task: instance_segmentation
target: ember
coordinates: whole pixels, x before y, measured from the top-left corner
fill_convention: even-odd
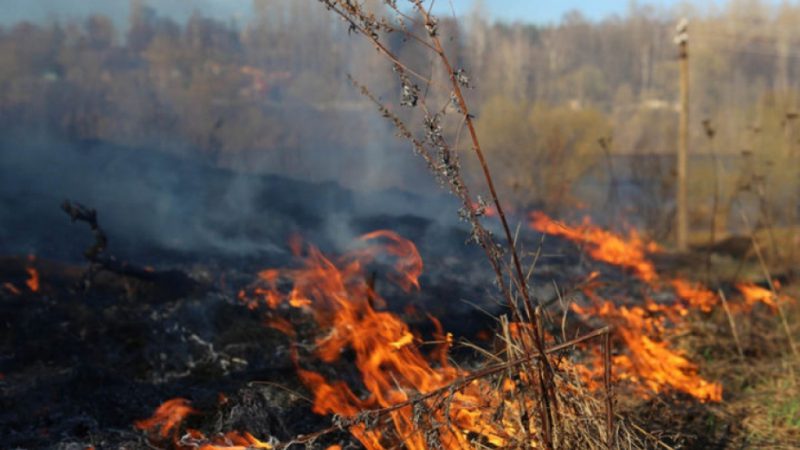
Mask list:
[[[176,398],[167,401],[160,405],[150,418],[135,422],[136,428],[158,436],[163,439],[167,439],[170,435],[177,436],[180,426],[187,416],[198,413],[199,412],[192,408],[188,400],[181,398]]]
[[[32,267],[26,268],[29,277],[26,281],[26,285],[30,291],[34,292],[38,292],[40,287],[39,275],[37,270]]]
[[[33,265],[36,259],[34,255],[29,255],[28,259],[30,266],[25,269],[28,274],[28,278],[26,281],[26,285],[31,292],[38,292],[40,287],[40,279],[39,274],[37,270]]]
[[[20,295],[21,291],[13,284],[9,282],[4,282],[3,284],[3,288],[7,290],[10,293],[14,295]]]

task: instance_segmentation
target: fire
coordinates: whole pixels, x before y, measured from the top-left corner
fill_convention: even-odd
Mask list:
[[[472,206],[475,210],[480,212],[483,216],[488,217],[497,217],[498,213],[496,206],[493,204],[488,204],[482,200],[479,202],[472,201]],[[509,208],[507,212],[512,213],[514,209]]]
[[[34,292],[38,292],[40,288],[40,280],[38,271],[32,267],[27,267],[26,270],[29,276],[26,281],[26,285],[30,291]]]
[[[33,266],[36,261],[36,256],[32,254],[29,254],[28,257],[29,266],[25,269],[28,274],[28,278],[26,281],[26,285],[31,292],[38,292],[40,288],[40,278],[37,269]]]
[[[294,237],[290,244],[299,264],[294,268],[262,270],[253,286],[239,292],[239,299],[252,310],[263,306],[268,309],[266,324],[295,339],[298,332],[279,312],[294,309],[311,316],[319,328],[310,354],[292,353],[299,379],[313,393],[313,412],[322,415],[334,414],[342,418],[341,423],[369,450],[391,448],[426,449],[432,446],[426,424],[434,424],[436,444],[444,449],[471,448],[476,439],[496,447],[514,446],[517,437],[536,430],[523,413],[531,406],[513,395],[522,383],[530,383],[529,375],[521,371],[516,379],[505,378],[498,384],[478,378],[455,389],[449,387],[471,373],[451,365],[447,355],[453,339],[433,316],[434,338],[423,353],[420,337],[394,313],[376,310],[373,305],[385,303],[365,274],[368,264],[391,262],[392,272],[383,275],[407,292],[420,289],[419,279],[424,265],[414,244],[393,232],[382,230],[359,237],[357,248],[335,259]],[[629,270],[654,290],[671,289],[677,300],[672,304],[663,304],[647,298],[639,305],[620,306],[597,294],[599,272],[593,272],[582,288],[590,306],[571,305],[572,311],[588,319],[600,317],[614,327],[614,337],[623,351],[611,357],[616,378],[628,384],[645,399],[662,392],[681,391],[703,401],[722,401],[722,385],[699,376],[698,366],[671,345],[664,335],[682,326],[682,320],[693,310],[709,312],[718,304],[718,296],[702,285],[678,278],[661,280],[647,254],[660,250],[634,233],[627,239],[593,226],[587,221],[575,229],[537,213],[532,216],[532,226],[544,232],[560,235],[585,245],[591,257]],[[273,443],[261,441],[247,433],[233,432],[211,438],[191,429],[178,441],[174,441],[177,448],[224,449],[273,448]],[[137,428],[175,439],[183,419],[196,412],[185,399],[172,399],[159,406],[152,418],[136,422]],[[360,373],[359,387],[352,386],[345,380],[334,380],[305,366],[311,357],[329,365],[339,363],[343,353],[353,358]],[[600,387],[604,366],[599,351],[592,352],[586,365],[562,362],[584,376],[589,387]],[[754,285],[738,285],[747,305],[758,303],[773,305],[775,300],[771,292]],[[509,332],[521,334],[521,324],[510,324]],[[446,392],[447,399],[425,394]],[[380,415],[365,416],[365,411],[381,411]]]
[[[29,291],[35,293],[40,290],[40,276],[38,270],[33,265],[35,262],[35,255],[28,255],[29,266],[25,268],[25,270],[28,276],[25,281],[25,285]],[[15,284],[8,282],[3,282],[2,287],[10,293],[14,295],[21,295],[22,291]]]
[[[188,429],[179,440],[180,428],[184,420],[190,415],[200,414],[200,412],[191,407],[188,400],[181,398],[175,398],[167,401],[158,407],[151,418],[134,422],[135,427],[157,437],[159,440],[166,441],[171,435],[174,448],[181,450],[233,450],[274,449],[273,445],[268,442],[264,442],[245,432],[241,433],[234,431],[209,438],[198,430]],[[220,394],[221,398],[225,398],[223,394]]]
[[[233,431],[210,439],[197,430],[190,430],[180,439],[179,446],[186,449],[211,450],[243,450],[266,449],[270,450],[275,447],[268,442],[264,442],[245,432],[243,433]]]
[[[634,327],[620,329],[619,332],[629,351],[629,355],[621,355],[614,358],[614,367],[619,371],[621,379],[627,379],[636,384],[641,384],[653,392],[658,393],[670,388],[688,393],[698,399],[718,402],[722,400],[722,389],[721,384],[707,381],[697,375],[697,366],[691,362],[679,353],[669,348],[668,343],[656,340],[638,332]],[[643,319],[640,308],[627,309],[622,307],[619,314],[632,322],[638,321]]]
[[[705,380],[698,375],[698,368],[679,351],[673,349],[661,336],[667,328],[668,321],[675,329],[681,327],[683,318],[693,310],[710,313],[721,300],[716,294],[701,284],[678,278],[662,280],[647,255],[659,250],[656,245],[646,242],[633,231],[627,239],[595,226],[586,218],[581,226],[573,227],[553,220],[541,212],[536,212],[531,215],[531,226],[540,232],[561,236],[586,246],[586,251],[594,259],[631,270],[641,280],[651,288],[658,291],[669,287],[677,297],[675,304],[664,305],[645,298],[642,306],[616,306],[613,302],[601,299],[590,284],[584,289],[584,293],[595,305],[586,309],[572,304],[573,311],[588,318],[599,316],[615,327],[616,338],[623,343],[626,354],[613,357],[615,370],[619,379],[629,381],[644,397],[670,389],[685,392],[701,400],[722,401],[722,385]],[[591,369],[584,371],[590,383],[602,376],[600,355],[595,354]],[[598,277],[594,272],[590,278]]]
[[[373,309],[373,299],[382,300],[365,279],[364,265],[388,255],[394,259],[394,273],[386,276],[405,290],[419,289],[419,277],[422,271],[422,261],[414,244],[389,231],[379,231],[359,237],[361,247],[336,259],[330,259],[313,246],[307,246],[300,269],[272,270],[261,272],[259,285],[252,291],[260,294],[263,304],[273,309],[280,305],[301,309],[312,315],[325,332],[316,338],[314,356],[326,363],[336,363],[347,348],[353,351],[365,393],[350,387],[345,381],[329,380],[318,372],[298,367],[298,376],[314,395],[313,411],[320,415],[336,414],[349,419],[356,419],[362,411],[394,407],[418,395],[428,393],[445,387],[467,373],[450,365],[446,356],[452,338],[441,330],[441,326],[434,320],[439,344],[427,355],[420,350],[418,339],[401,319],[392,313]],[[478,436],[496,446],[503,446],[514,436],[512,420],[504,427],[490,417],[504,400],[494,393],[494,388],[489,382],[475,381],[451,393],[450,408],[434,407],[435,399],[420,403],[425,410],[425,418],[420,418],[418,408],[410,406],[397,407],[387,412],[386,417],[394,430],[394,438],[357,420],[348,426],[353,435],[368,449],[394,448],[400,441],[409,449],[429,449],[428,438],[420,430],[420,419],[442,424],[437,438],[444,448],[470,448],[470,440]],[[279,279],[289,280],[291,287],[282,291],[277,288]]]
[[[380,230],[361,236],[358,240],[364,243],[375,240],[383,240],[387,243],[380,246],[376,245],[368,246],[365,250],[352,254],[364,263],[376,258],[382,253],[387,253],[396,257],[395,273],[390,275],[397,284],[407,291],[413,288],[420,289],[418,278],[423,273],[423,264],[422,259],[415,245],[411,242],[388,230]]]
[[[171,435],[176,436],[180,426],[187,416],[199,413],[190,406],[190,402],[182,398],[175,398],[166,401],[159,406],[150,418],[137,421],[133,424],[136,428],[145,431],[150,434],[157,435],[162,439],[166,439]]]
[[[661,306],[648,301],[644,306],[617,306],[609,301],[598,301],[598,306],[591,308],[582,308],[575,304],[571,305],[574,312],[587,317],[599,316],[615,327],[616,336],[621,342],[627,353],[612,357],[614,370],[620,380],[628,381],[641,396],[647,398],[670,389],[687,393],[702,401],[722,401],[722,387],[717,383],[707,381],[697,375],[698,368],[678,351],[671,349],[667,343],[657,338],[661,334],[662,322],[654,313],[661,310]],[[591,388],[597,385],[593,380],[602,379],[603,368],[600,355],[596,353],[594,362],[583,371]]]
[[[746,304],[751,306],[760,303],[764,304],[771,308],[777,308],[777,303],[775,295],[769,290],[754,284],[748,283],[741,283],[736,285],[736,287],[740,292],[742,294]]]
[[[551,219],[542,212],[532,212],[531,217],[530,227],[547,234],[561,236],[573,241],[582,243],[587,246],[586,250],[594,259],[631,270],[645,282],[649,282],[658,278],[654,265],[646,257],[647,252],[658,251],[658,246],[653,243],[646,243],[636,232],[631,231],[629,239],[625,239],[615,234],[592,225],[587,217],[581,226],[571,227]]]
[[[704,312],[710,312],[719,302],[718,296],[700,284],[681,279],[672,279],[671,285],[680,299],[684,301],[691,308],[698,309]],[[686,315],[689,311],[685,309],[680,310],[681,315]]]
[[[430,447],[420,431],[419,418],[411,406],[394,408],[414,397],[445,387],[468,373],[449,364],[446,353],[452,340],[433,317],[440,344],[427,355],[420,350],[419,341],[404,322],[393,313],[373,310],[373,299],[381,299],[365,279],[364,265],[387,254],[395,258],[394,273],[387,276],[406,290],[419,288],[418,278],[422,270],[422,262],[414,245],[391,232],[381,231],[362,236],[358,242],[368,245],[335,259],[328,258],[313,246],[307,246],[304,254],[296,240],[293,244],[296,256],[303,256],[301,268],[261,271],[259,284],[252,289],[263,305],[275,310],[283,306],[301,309],[312,315],[325,332],[316,338],[314,356],[328,364],[336,363],[345,350],[352,350],[364,390],[352,389],[345,381],[330,380],[318,372],[300,367],[300,358],[295,356],[300,379],[313,393],[315,414],[335,414],[350,419],[358,418],[363,411],[385,409],[396,434],[409,449],[424,449]],[[583,308],[573,305],[574,312],[588,316],[600,316],[616,327],[616,338],[627,351],[612,358],[619,379],[628,382],[645,398],[666,391],[683,391],[703,401],[721,401],[722,386],[698,376],[698,367],[661,337],[668,322],[684,316],[689,308],[710,309],[717,297],[702,286],[675,279],[664,286],[673,288],[679,300],[675,305],[661,305],[649,300],[642,306],[618,306],[597,296],[589,282],[585,289],[595,306]],[[469,447],[469,436],[481,436],[484,441],[500,447],[507,445],[520,433],[518,420],[493,420],[490,413],[502,405],[515,403],[489,383],[477,380],[454,392],[448,410],[426,406],[425,411],[432,422],[445,424],[439,438],[444,448]],[[609,232],[595,229],[587,222],[578,230],[548,220],[545,215],[535,215],[535,225],[587,244],[592,255],[606,262],[627,268],[653,287],[661,283],[653,265],[645,254],[659,249],[633,233],[628,241]],[[349,423],[349,430],[368,449],[382,449],[398,444],[358,420]],[[589,385],[602,374],[602,359],[576,369],[585,375]],[[289,323],[278,321],[275,327],[294,337],[294,331]],[[505,380],[502,385],[505,391],[515,389],[513,381]],[[278,289],[281,279],[288,288]],[[518,405],[505,408],[509,411],[518,410]],[[255,300],[243,298],[249,305]],[[528,378],[521,373],[521,383]]]

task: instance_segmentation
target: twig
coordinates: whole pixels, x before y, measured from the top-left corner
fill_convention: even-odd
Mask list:
[[[99,225],[97,218],[97,213],[95,209],[87,207],[77,202],[72,202],[69,200],[65,200],[60,207],[70,216],[72,222],[81,221],[86,222],[89,226],[95,238],[95,243],[85,250],[84,255],[89,261],[94,262],[98,259],[99,255],[105,251],[108,241],[106,234]]]
[[[489,377],[514,367],[521,366],[543,356],[538,353],[531,353],[521,357],[477,371],[453,381],[445,386],[388,407],[372,410],[362,411],[359,415],[379,418],[398,410],[449,392],[457,391],[475,380]],[[596,337],[609,333],[610,327],[603,327],[569,341],[546,349],[545,354],[550,354],[559,352]],[[341,430],[341,426],[335,425],[310,434],[300,435],[285,443],[281,444],[278,448],[285,449],[292,445],[309,443],[314,441],[320,437]]]
[[[351,30],[356,31],[367,37],[376,45],[376,49],[387,57],[395,64],[401,67],[406,71],[427,84],[434,84],[432,80],[407,67],[387,48],[380,42],[374,33],[368,30],[356,22],[349,14],[354,14],[358,15],[357,11],[358,5],[351,5],[350,8],[356,8],[348,12],[337,7],[334,0],[321,0],[327,7],[338,15],[349,24]]]
[[[83,276],[81,282],[84,290],[88,291],[96,274],[104,270],[123,276],[151,282],[161,282],[170,288],[185,291],[196,287],[197,283],[183,272],[178,270],[157,271],[120,261],[112,255],[106,254],[108,239],[106,234],[99,224],[98,217],[96,210],[85,206],[77,202],[66,200],[61,204],[61,209],[70,216],[72,222],[82,221],[88,224],[95,238],[95,242],[83,252],[89,266]]]
[[[279,383],[266,381],[255,380],[257,381],[251,381],[246,384],[249,386],[260,385],[267,386],[271,386],[285,391],[296,397],[305,401],[313,405],[314,401],[310,399],[306,396],[288,387],[284,386]]]
[[[631,426],[640,432],[651,438],[658,445],[662,447],[667,450],[676,450],[676,449],[666,444],[656,437],[656,436],[642,428],[635,423],[630,421]]]
[[[606,428],[607,432],[606,439],[607,448],[612,449],[614,445],[614,405],[612,381],[612,362],[611,357],[610,328],[604,337],[603,347],[604,351],[604,380],[606,407]]]
[[[516,277],[516,285],[523,298],[526,317],[531,326],[531,332],[534,337],[534,343],[540,355],[544,355],[545,345],[541,328],[534,311],[534,306],[528,289],[527,282],[502,205],[498,197],[491,174],[480,144],[471,114],[464,98],[459,80],[445,52],[440,40],[435,32],[429,32],[430,37],[443,65],[447,72],[453,89],[453,94],[464,117],[473,145],[473,150],[478,159],[505,235],[507,247],[511,254]],[[557,407],[555,403],[557,398],[553,389],[553,369],[547,358],[540,358],[538,375],[544,408],[541,412],[541,417],[543,424],[543,435],[545,447],[552,447],[553,418],[552,409]],[[421,0],[413,0],[414,4],[428,26],[436,23],[425,9]]]
[[[708,248],[706,252],[706,262],[705,273],[706,283],[710,282],[711,274],[711,259],[713,246],[716,240],[717,219],[719,204],[719,163],[715,149],[714,142],[714,138],[716,131],[713,127],[710,120],[706,119],[702,123],[709,142],[709,150],[712,157],[713,166],[714,186],[712,202],[712,207],[710,224]]]
[[[779,313],[780,319],[788,340],[791,351],[795,357],[799,356],[797,347],[792,334],[784,311],[770,273],[765,262],[764,258],[747,217],[742,210],[739,211],[748,230],[749,235],[751,239],[753,247],[759,261],[760,265],[769,287],[775,300],[776,307]]]
[[[726,297],[722,289],[718,289],[718,294],[722,302],[732,333],[739,356],[743,360],[745,359],[744,354],[739,338],[734,318],[731,312],[727,302]]]

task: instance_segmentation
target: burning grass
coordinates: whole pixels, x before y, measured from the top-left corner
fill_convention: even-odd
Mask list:
[[[352,387],[344,380],[330,380],[319,372],[303,368],[305,359],[294,353],[299,377],[314,396],[314,413],[333,416],[335,425],[348,429],[367,449],[378,449],[403,447],[416,449],[439,448],[472,448],[479,446],[498,448],[515,448],[524,446],[535,432],[536,420],[529,416],[535,405],[529,372],[520,369],[521,363],[509,363],[471,371],[455,366],[447,356],[452,341],[433,317],[437,332],[429,341],[413,331],[394,313],[374,310],[373,303],[384,303],[367,281],[363,267],[381,254],[393,257],[395,273],[389,276],[405,290],[419,289],[418,277],[421,272],[422,262],[413,244],[388,231],[379,231],[363,236],[358,240],[368,245],[335,259],[330,259],[310,245],[302,255],[295,249],[302,262],[298,269],[264,271],[253,291],[260,295],[264,305],[274,311],[284,306],[302,310],[313,317],[321,332],[314,339],[312,358],[329,365],[339,363],[348,352],[354,352],[354,363],[360,374],[359,388]],[[523,345],[518,327],[506,332],[508,352],[519,357]],[[559,384],[566,386],[572,374],[561,369]],[[298,334],[282,325],[277,328],[291,336]],[[281,278],[289,284],[282,290],[278,288]],[[566,412],[571,402],[563,401]]]
[[[680,333],[688,326],[687,317],[693,313],[709,313],[722,306],[722,298],[700,283],[682,278],[664,278],[656,272],[654,265],[646,255],[660,250],[656,245],[646,243],[635,233],[626,239],[592,225],[588,220],[577,227],[554,221],[541,213],[533,213],[531,227],[545,233],[565,237],[586,247],[586,251],[596,260],[632,271],[646,286],[636,304],[625,306],[603,299],[602,294],[588,283],[582,291],[592,303],[591,308],[572,304],[572,310],[587,318],[600,318],[614,325],[619,337],[630,355],[617,357],[615,361],[620,369],[621,377],[648,387],[651,392],[659,392],[668,386],[703,400],[722,401],[722,385],[697,377],[697,365],[690,362],[678,351],[672,350],[668,343],[669,333]],[[752,284],[740,283],[737,288],[741,294],[733,308],[740,313],[750,312],[758,303],[774,309],[776,305],[772,291]],[[669,304],[655,302],[652,298],[665,290],[673,290],[675,301]],[[595,273],[591,277],[596,280],[600,276]],[[791,301],[785,295],[783,301]]]
[[[331,438],[348,434],[367,449],[556,448],[640,448],[683,444],[690,433],[702,434],[696,426],[688,430],[663,419],[675,417],[679,406],[703,412],[694,416],[718,418],[713,412],[726,397],[739,397],[740,390],[727,391],[731,378],[709,369],[709,356],[684,343],[702,320],[723,310],[741,361],[747,354],[735,324],[742,313],[778,310],[791,345],[793,338],[781,305],[792,301],[780,295],[768,275],[769,290],[742,283],[729,306],[724,295],[690,279],[659,273],[649,255],[663,250],[633,232],[626,238],[586,223],[573,227],[538,213],[531,215],[531,227],[574,242],[593,259],[605,264],[602,271],[591,272],[575,297],[561,302],[562,311],[549,310],[533,296],[523,261],[497,193],[463,91],[472,87],[465,71],[452,63],[444,49],[440,24],[420,0],[409,1],[412,16],[393,1],[383,3],[394,19],[378,16],[367,4],[342,0],[323,0],[322,4],[345,21],[349,30],[367,39],[391,64],[402,85],[400,106],[416,109],[406,114],[380,101],[367,87],[352,81],[420,155],[435,176],[461,203],[460,217],[469,225],[470,240],[482,247],[493,273],[505,314],[499,317],[492,346],[470,346],[483,358],[458,360],[452,357],[453,339],[432,316],[434,332],[425,334],[411,328],[398,314],[385,309],[386,302],[368,274],[368,266],[381,264],[386,278],[410,295],[419,289],[423,263],[415,245],[392,231],[380,230],[361,237],[350,252],[332,257],[296,238],[289,243],[295,256],[294,266],[265,269],[238,298],[248,309],[263,311],[265,325],[282,333],[291,344],[290,358],[297,377],[310,394],[311,412],[330,418],[330,426],[279,441],[276,436],[232,428],[206,434],[187,425],[205,412],[182,398],[172,398],[158,407],[152,417],[135,422],[148,436],[152,445],[183,449],[281,448],[325,442],[333,450],[354,443],[348,438]],[[404,64],[385,37],[397,32],[433,56],[434,66],[427,77]],[[469,136],[469,147],[481,171],[490,203],[470,191],[460,170],[459,140],[464,129]],[[788,399],[763,414],[791,427],[795,422],[796,403]],[[96,214],[84,207],[67,203],[64,210],[96,229]],[[630,273],[622,289],[603,278],[611,269]],[[96,258],[105,248],[105,236],[96,243],[93,264],[107,268],[114,259]],[[502,237],[498,240],[483,222],[488,217],[498,222]],[[36,292],[39,283],[35,270],[29,271],[28,288]],[[417,133],[405,120],[418,122]],[[665,422],[666,430],[653,429]],[[551,318],[561,312],[560,322]]]
[[[796,373],[799,362],[792,353],[791,341],[778,325],[778,312],[785,307],[793,319],[780,322],[796,324],[798,315],[797,293],[775,292],[781,285],[773,280],[767,287],[748,282],[730,282],[728,289],[729,302],[722,289],[716,294],[701,283],[682,278],[662,276],[653,271],[640,269],[654,267],[643,250],[646,244],[635,234],[628,240],[612,238],[613,250],[609,256],[598,243],[598,237],[611,235],[586,221],[577,228],[553,221],[542,214],[536,214],[531,225],[536,229],[576,241],[596,260],[628,269],[645,284],[644,301],[637,305],[623,306],[604,300],[591,286],[583,292],[593,302],[590,308],[572,304],[573,311],[588,318],[594,317],[615,324],[619,346],[625,354],[614,357],[614,367],[620,381],[633,385],[638,395],[648,398],[666,388],[687,393],[697,398],[711,401],[710,408],[700,409],[674,398],[660,396],[658,402],[635,406],[629,402],[629,414],[644,421],[670,444],[703,448],[712,445],[720,445],[725,448],[751,445],[774,448],[794,448],[799,430],[796,424]],[[651,298],[668,289],[673,291],[677,301],[671,304],[657,303]],[[675,413],[671,408],[687,408],[686,414]],[[595,367],[588,375],[596,380],[599,372]],[[780,389],[786,396],[778,399]],[[790,335],[797,335],[796,325]],[[594,272],[594,282],[600,276]]]
[[[179,431],[178,427],[189,415],[198,414],[198,411],[192,408],[188,400],[181,398],[177,398],[166,401],[157,408],[152,417],[135,422],[134,426],[138,429],[154,435],[161,439],[168,439],[171,435],[176,438]]]
[[[409,294],[419,289],[423,263],[413,243],[388,230],[363,235],[353,250],[334,259],[294,238],[291,246],[297,260],[297,267],[261,270],[257,281],[238,296],[247,307],[265,311],[266,325],[283,332],[295,345],[292,356],[299,379],[312,394],[313,412],[332,417],[332,427],[282,443],[267,437],[277,448],[311,442],[336,430],[348,430],[365,448],[521,448],[531,445],[541,424],[534,413],[539,393],[529,367],[533,358],[523,350],[531,347],[529,325],[501,320],[493,353],[483,349],[485,362],[460,366],[448,356],[454,341],[432,316],[435,332],[427,337],[412,329],[396,314],[375,307],[386,304],[367,277],[367,268],[376,261],[393,270],[386,276]],[[708,360],[694,350],[704,345],[680,346],[680,335],[697,336],[698,316],[723,318],[721,298],[697,282],[660,276],[644,252],[628,252],[628,247],[642,249],[643,241],[638,237],[628,240],[599,229],[615,241],[613,257],[605,257],[600,249],[590,252],[593,258],[625,269],[651,267],[654,271],[634,272],[643,282],[643,291],[657,297],[670,292],[674,301],[662,304],[649,297],[637,300],[635,291],[623,294],[637,304],[622,304],[604,299],[600,272],[593,272],[582,290],[583,301],[571,303],[568,309],[585,323],[600,323],[611,326],[585,337],[607,335],[605,348],[585,339],[565,342],[554,334],[546,335],[557,395],[559,432],[554,436],[561,447],[598,448],[611,444],[624,448],[641,448],[659,440],[628,421],[627,415],[647,404],[685,402],[717,421],[718,416],[711,413],[723,399],[724,375],[707,370]],[[725,312],[771,314],[776,301],[770,292],[754,284],[739,284],[740,293]],[[596,228],[586,221],[578,230],[550,220],[550,226],[574,240],[595,235]],[[314,327],[298,330],[290,319],[299,315],[312,318]],[[173,445],[185,449],[187,436],[200,439],[198,432],[188,432]],[[690,429],[668,439],[674,443],[686,442]],[[793,412],[790,399],[784,407],[790,425]],[[583,358],[567,350],[576,344],[582,348]],[[626,405],[621,412],[612,410],[613,401]],[[357,377],[347,376],[350,363],[357,369]],[[159,424],[165,421],[157,411],[151,422]],[[212,448],[223,448],[225,443],[216,439]],[[538,213],[538,225],[547,217]],[[793,302],[784,293],[781,302]],[[592,237],[581,244],[592,245]],[[635,264],[625,258],[633,254]],[[615,398],[609,391],[613,383]]]
[[[460,217],[470,226],[470,239],[484,249],[508,316],[500,317],[493,348],[479,349],[485,357],[481,362],[459,365],[448,356],[452,341],[436,321],[434,336],[424,336],[412,329],[397,315],[381,308],[385,303],[367,275],[364,267],[381,258],[392,260],[389,279],[408,292],[421,287],[418,280],[423,264],[413,244],[387,230],[361,237],[359,248],[336,258],[294,241],[292,245],[298,267],[266,270],[240,298],[251,309],[265,308],[267,325],[284,333],[294,344],[292,358],[299,378],[313,397],[313,412],[331,416],[331,427],[275,444],[279,448],[311,443],[332,433],[346,430],[366,448],[640,448],[666,444],[616,409],[617,402],[640,405],[679,398],[697,408],[709,410],[725,398],[722,382],[707,373],[695,354],[680,345],[680,336],[690,330],[696,317],[713,314],[723,305],[730,323],[733,315],[776,303],[776,296],[752,295],[752,287],[742,287],[747,298],[735,298],[730,309],[723,296],[692,280],[659,273],[648,255],[661,249],[634,233],[626,238],[585,223],[574,227],[557,222],[538,212],[531,216],[532,228],[576,242],[591,258],[634,275],[622,290],[605,289],[602,275],[592,273],[573,302],[563,303],[561,323],[550,320],[551,313],[533,297],[520,253],[498,196],[463,92],[472,86],[466,72],[452,63],[445,50],[439,21],[420,0],[410,0],[408,12],[393,2],[381,2],[383,10],[359,2],[326,0],[321,3],[346,23],[349,30],[369,41],[390,62],[402,85],[398,106],[409,108],[408,114],[378,99],[366,86],[351,80],[423,159],[435,177],[461,202]],[[461,172],[459,143],[463,130],[469,141],[469,150],[479,167],[490,203],[473,194]],[[406,65],[387,37],[396,32],[432,56],[432,68],[421,73]],[[484,224],[485,217],[496,219],[502,232],[499,241]],[[312,319],[312,325],[300,330],[292,319]]]
[[[718,380],[727,388],[724,402],[718,405],[702,429],[710,436],[717,436],[731,448],[795,448],[800,434],[795,406],[798,400],[797,379],[800,362],[791,352],[783,328],[778,325],[775,308],[767,302],[760,307],[752,308],[748,313],[729,316],[720,307],[703,319],[690,322],[682,346],[693,353],[700,363],[705,374]],[[780,294],[795,336],[799,336],[796,325],[800,319],[800,304],[789,299],[797,298],[797,289],[788,289]]]

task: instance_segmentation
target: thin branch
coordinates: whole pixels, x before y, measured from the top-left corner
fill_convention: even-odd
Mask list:
[[[390,413],[426,400],[462,389],[473,381],[495,375],[511,368],[521,366],[543,356],[537,352],[528,354],[522,357],[485,368],[458,379],[442,387],[398,403],[391,406],[378,409],[363,411],[358,415],[364,417],[381,418]],[[610,327],[603,327],[569,341],[546,349],[544,354],[548,355],[559,352],[596,337],[606,335],[610,332]],[[311,443],[324,435],[342,430],[340,426],[334,425],[310,434],[300,435],[285,443],[280,444],[278,448],[285,449],[293,445]],[[349,426],[356,425],[358,421],[353,421]]]
[[[780,319],[788,340],[791,351],[795,357],[800,356],[784,311],[770,273],[751,226],[747,217],[741,209],[740,212],[741,216],[747,228],[755,252],[759,261],[763,273],[766,279],[771,292],[775,300],[776,307],[779,313]]]

